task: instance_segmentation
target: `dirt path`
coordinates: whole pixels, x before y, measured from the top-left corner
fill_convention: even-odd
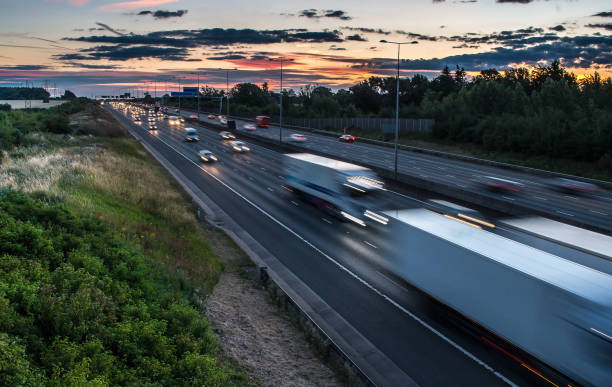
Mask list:
[[[219,339],[219,344],[224,352],[237,360],[246,371],[251,382],[268,386],[339,386],[343,385],[335,373],[316,356],[315,351],[307,341],[305,336],[271,301],[265,290],[256,288],[251,281],[239,275],[240,265],[245,263],[247,258],[229,238],[215,230],[207,230],[207,237],[218,256],[225,260],[226,268],[213,292],[207,301],[206,316]]]

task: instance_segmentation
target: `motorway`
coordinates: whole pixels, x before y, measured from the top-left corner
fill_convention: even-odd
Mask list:
[[[449,184],[459,189],[484,195],[503,201],[510,205],[517,204],[571,223],[590,225],[595,229],[608,233],[612,233],[612,195],[605,191],[592,197],[579,197],[555,192],[547,188],[542,179],[535,175],[517,171],[483,165],[399,149],[398,154],[398,173],[439,183]],[[387,147],[366,143],[340,143],[337,138],[313,133],[306,133],[308,141],[304,143],[294,144],[308,150],[314,150],[346,160],[394,171],[394,149]],[[483,190],[474,180],[484,176],[491,176],[515,181],[524,185],[521,194],[505,195],[493,193]],[[248,133],[279,141],[279,127],[271,126],[267,128],[258,128]],[[295,129],[283,128],[283,141],[287,142],[292,133],[305,133]],[[236,119],[237,130],[244,131],[247,125],[253,126],[253,122]],[[183,109],[180,113],[186,117],[194,113]],[[207,113],[201,113],[201,120],[206,121]],[[218,119],[210,120],[218,124]]]
[[[159,131],[149,132],[144,125],[136,125],[122,113],[109,108],[119,121],[139,134],[147,144],[162,155],[264,247],[396,365],[420,385],[549,385],[546,381],[491,343],[493,339],[475,327],[467,326],[463,318],[384,269],[386,259],[397,252],[389,243],[384,227],[361,227],[355,224],[341,222],[295,199],[285,187],[282,176],[281,154],[276,150],[250,143],[251,153],[237,154],[221,140],[217,131],[197,126],[202,140],[198,143],[185,143],[183,127],[170,127],[165,119],[158,122]],[[495,231],[510,238],[611,274],[610,262],[584,253],[508,229],[499,228]],[[400,192],[387,191],[382,194],[379,208],[385,209],[422,207],[422,202]],[[216,164],[202,164],[196,155],[199,149],[210,149],[220,158]],[[333,144],[335,148],[345,148],[348,156],[356,144]]]

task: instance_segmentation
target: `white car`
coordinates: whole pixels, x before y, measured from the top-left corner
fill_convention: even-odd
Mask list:
[[[240,141],[236,141],[232,142],[232,149],[236,152],[237,152],[241,153],[250,151],[250,148],[244,142]]]
[[[290,135],[289,140],[291,142],[305,142],[307,141],[307,137],[301,134],[297,134],[295,133]]]
[[[254,124],[245,124],[244,127],[245,130],[250,131],[255,131],[256,129],[256,125]]]
[[[168,120],[170,125],[176,125],[180,124],[180,121],[178,117],[176,116],[170,116]]]
[[[213,162],[218,160],[217,158],[211,151],[207,150],[200,150],[198,153],[199,156],[201,161],[204,162]]]
[[[235,136],[230,132],[226,131],[222,131],[221,133],[220,131],[220,135],[223,140],[226,140],[235,139]]]
[[[200,140],[200,137],[196,129],[192,128],[187,128],[185,131],[185,138],[184,136],[185,141],[190,142],[196,142]]]

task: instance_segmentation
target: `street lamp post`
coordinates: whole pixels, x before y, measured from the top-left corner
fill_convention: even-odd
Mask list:
[[[395,152],[394,161],[394,172],[395,180],[397,180],[398,168],[397,166],[398,162],[398,144],[399,122],[399,87],[400,65],[400,49],[401,45],[406,44],[412,44],[409,42],[393,42],[385,40],[380,40],[381,43],[385,43],[396,44],[398,49],[397,64],[396,89],[396,109],[395,128],[395,137],[394,154]]]
[[[237,68],[231,69],[227,69],[219,68],[219,70],[225,70],[226,72],[226,114],[227,118],[229,118],[230,112],[229,91],[229,72],[231,71],[235,71],[239,70]],[[222,112],[222,107],[221,105],[220,111],[221,114]],[[222,98],[221,100],[221,104],[222,104]]]
[[[179,88],[178,96],[178,100],[179,104],[178,105],[179,114],[180,116],[181,104],[181,92],[182,94],[181,87],[181,77],[177,75]]]
[[[199,99],[200,91],[200,74],[199,72],[191,73],[191,74],[196,75],[197,75],[197,115],[199,121],[200,115],[200,104],[199,102],[200,98]]]
[[[279,60],[280,64],[280,106],[279,129],[279,143],[282,143],[282,126],[283,120],[282,122],[283,112],[283,64],[284,60],[293,61],[293,59],[286,59],[282,57],[278,58],[271,58],[268,60],[273,61]]]

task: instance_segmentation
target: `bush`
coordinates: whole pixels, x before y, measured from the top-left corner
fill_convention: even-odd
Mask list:
[[[78,215],[62,204],[47,204],[48,198],[34,199],[23,194],[0,191],[0,317],[0,385],[77,385],[90,384],[113,385],[226,385],[235,383],[216,361],[216,341],[206,321],[197,310],[186,301],[186,295],[181,292],[179,281],[147,260],[140,248],[125,243],[117,233],[99,220]]]

